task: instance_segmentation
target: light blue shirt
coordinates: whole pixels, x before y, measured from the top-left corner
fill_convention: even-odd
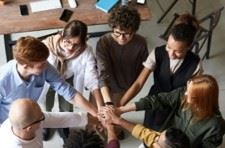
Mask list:
[[[1,123],[6,119],[7,119],[10,106],[11,103],[15,100],[19,98],[30,98],[36,101],[38,100],[44,87],[44,85],[45,81],[50,84],[50,85],[57,93],[61,95],[68,101],[70,101],[75,94],[76,90],[64,80],[64,79],[51,64],[47,63],[47,68],[39,75],[32,75],[30,78],[29,82],[22,80],[17,71],[16,64],[17,64],[16,60],[11,60],[0,68],[0,123]]]

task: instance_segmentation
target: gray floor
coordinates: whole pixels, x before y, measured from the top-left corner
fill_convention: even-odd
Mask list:
[[[214,32],[211,51],[210,60],[203,60],[203,65],[205,72],[215,76],[218,81],[220,89],[220,110],[225,118],[225,68],[223,65],[225,62],[224,57],[225,59],[225,46],[224,42],[225,36],[225,18],[223,13],[220,21],[217,27]],[[160,45],[165,42],[158,38],[158,37],[163,31],[168,24],[173,15],[173,13],[177,12],[179,13],[190,12],[191,6],[189,0],[185,0],[179,1],[175,7],[160,24],[155,23],[162,13],[160,9],[155,0],[148,0],[148,5],[151,11],[152,16],[151,20],[142,23],[139,33],[146,37],[148,42],[149,50],[158,45]],[[197,0],[197,9],[196,13],[198,18],[200,18],[210,12],[216,8],[220,7],[225,5],[225,0]],[[62,141],[59,137],[57,132],[52,139],[48,142],[44,142],[44,146],[47,148],[62,148]],[[128,135],[126,139],[121,141],[121,148],[137,148],[140,142]],[[135,113],[128,113],[123,116],[130,121],[137,122],[142,122],[143,118],[143,112],[137,112]],[[136,100],[143,96],[147,94],[149,88],[152,83],[152,79],[151,75],[148,81],[142,90],[135,99]],[[1,53],[0,65],[6,62],[4,50],[4,44],[3,39],[1,34],[0,37],[0,55]],[[17,34],[13,35],[13,38],[18,38],[19,36],[28,35],[38,36],[41,34],[45,34],[56,30],[49,30],[51,31],[30,32],[21,34]],[[90,31],[102,30],[103,29],[108,29],[108,25],[101,25],[97,26],[93,26],[89,27]],[[94,48],[97,39],[92,39],[88,41]],[[162,6],[166,6],[169,0],[159,0],[162,4]],[[221,147],[221,148],[225,147],[225,141]]]

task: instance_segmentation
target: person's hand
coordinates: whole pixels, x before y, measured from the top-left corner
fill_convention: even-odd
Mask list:
[[[101,113],[101,117],[104,117],[101,119],[105,122],[112,124],[114,123],[115,125],[115,120],[116,122],[117,118],[119,118],[116,114],[116,108],[115,108],[111,106],[107,106],[102,109],[100,115]]]
[[[114,113],[118,116],[120,117],[123,112],[121,111],[121,107],[118,107],[114,108]]]

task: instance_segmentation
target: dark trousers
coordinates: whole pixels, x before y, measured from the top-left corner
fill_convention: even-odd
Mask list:
[[[59,111],[61,112],[70,111],[68,112],[73,112],[73,105],[67,101],[60,95],[58,95]],[[47,93],[46,98],[46,111],[52,111],[53,106],[54,104],[55,98],[55,94],[56,92],[50,87]],[[67,79],[66,80],[69,84],[73,85],[73,76]]]

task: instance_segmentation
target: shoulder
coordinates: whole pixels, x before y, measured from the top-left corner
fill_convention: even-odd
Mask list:
[[[84,53],[89,54],[93,54],[93,50],[92,46],[91,46],[87,44],[87,46],[85,50],[84,49]]]
[[[223,118],[221,113],[219,112],[221,111],[217,111],[211,119],[209,119],[210,124],[216,126],[220,128],[221,131],[222,129],[225,133],[225,120]]]
[[[196,54],[191,51],[188,51],[187,54],[188,59],[192,59],[198,62],[200,61],[200,57]]]
[[[3,80],[7,80],[7,78],[11,76],[11,74],[12,76],[15,71],[16,71],[15,67],[16,69],[16,60],[12,60],[7,63],[1,66],[0,69],[1,73],[0,74],[0,80],[2,81]]]
[[[158,46],[155,48],[155,52],[166,52],[166,45],[160,45],[162,46]]]
[[[91,46],[87,44],[87,46],[85,50],[76,58],[73,59],[76,61],[78,60],[79,61],[78,59],[82,60],[86,60],[90,58],[93,58],[94,56],[93,48]]]
[[[42,41],[49,49],[51,52],[55,50],[54,49],[58,48],[57,47],[57,44],[59,40],[61,37],[61,35],[59,34],[54,35],[50,36],[43,40]]]
[[[146,38],[138,34],[134,34],[133,39],[134,41],[139,42],[143,44],[144,44],[148,45],[147,44]]]
[[[99,38],[98,43],[104,42],[108,42],[114,39],[112,38],[111,33],[107,33],[105,34]]]
[[[55,67],[51,64],[49,63],[51,62],[47,61],[47,65],[46,68],[43,73],[45,73],[47,75],[58,75],[56,76],[60,75]]]
[[[169,91],[170,96],[175,96],[173,97],[179,99],[177,100],[183,99],[184,94],[185,96],[186,87],[180,87],[176,89],[175,89],[170,92]]]

